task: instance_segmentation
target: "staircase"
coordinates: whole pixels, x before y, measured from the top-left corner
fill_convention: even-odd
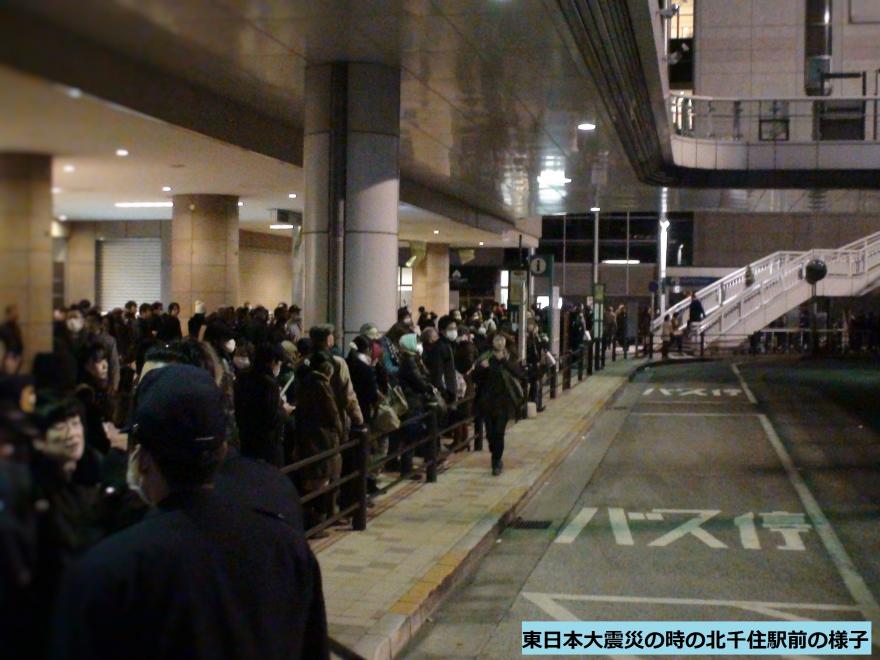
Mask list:
[[[805,265],[815,259],[824,260],[828,270],[826,277],[816,286],[818,296],[859,296],[880,285],[880,231],[837,249],[817,249],[801,252],[782,251],[773,253],[734,272],[695,293],[704,308],[705,318],[692,328],[696,334],[704,333],[706,346],[720,347],[740,344],[750,335],[768,326],[771,322],[810,299],[812,295],[812,287],[804,278]],[[690,298],[686,299],[667,309],[666,313],[676,315],[685,325],[689,320]],[[659,317],[651,323],[655,338],[660,336],[663,318]],[[747,282],[747,270],[751,269],[751,281]]]

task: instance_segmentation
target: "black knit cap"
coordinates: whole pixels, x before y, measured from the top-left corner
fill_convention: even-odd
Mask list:
[[[130,430],[136,442],[143,445],[150,451],[169,457],[189,458],[202,452],[219,448],[225,440],[225,421],[223,411],[223,393],[204,369],[184,364],[174,364],[149,371],[139,385],[137,405],[132,416]]]

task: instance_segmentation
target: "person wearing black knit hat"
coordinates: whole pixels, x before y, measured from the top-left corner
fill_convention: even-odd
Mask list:
[[[138,400],[129,432],[134,446],[129,458],[129,483],[156,511],[138,524],[108,538],[92,549],[67,572],[58,599],[51,653],[56,658],[116,659],[123,648],[128,658],[187,657],[222,658],[328,658],[326,622],[318,564],[299,531],[283,517],[247,506],[213,489],[215,474],[226,453],[225,422],[222,410],[223,395],[207,372],[192,365],[173,364],[150,371],[139,384]]]

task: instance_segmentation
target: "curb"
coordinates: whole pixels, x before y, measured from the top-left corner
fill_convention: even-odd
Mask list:
[[[568,441],[552,453],[549,462],[530,486],[515,488],[479,522],[410,589],[355,645],[354,651],[364,658],[371,660],[392,660],[416,635],[423,624],[453,590],[474,572],[478,564],[494,545],[501,533],[546,482],[554,470],[570,455],[603,408],[616,397],[628,381],[625,376],[623,382],[609,394],[607,398],[593,405],[567,435]]]

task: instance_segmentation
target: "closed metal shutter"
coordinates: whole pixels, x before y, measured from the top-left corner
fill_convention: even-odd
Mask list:
[[[97,273],[97,305],[102,312],[107,312],[117,307],[122,308],[127,300],[134,300],[139,304],[145,302],[151,303],[161,299],[161,239],[116,239],[99,241],[96,249]]]

